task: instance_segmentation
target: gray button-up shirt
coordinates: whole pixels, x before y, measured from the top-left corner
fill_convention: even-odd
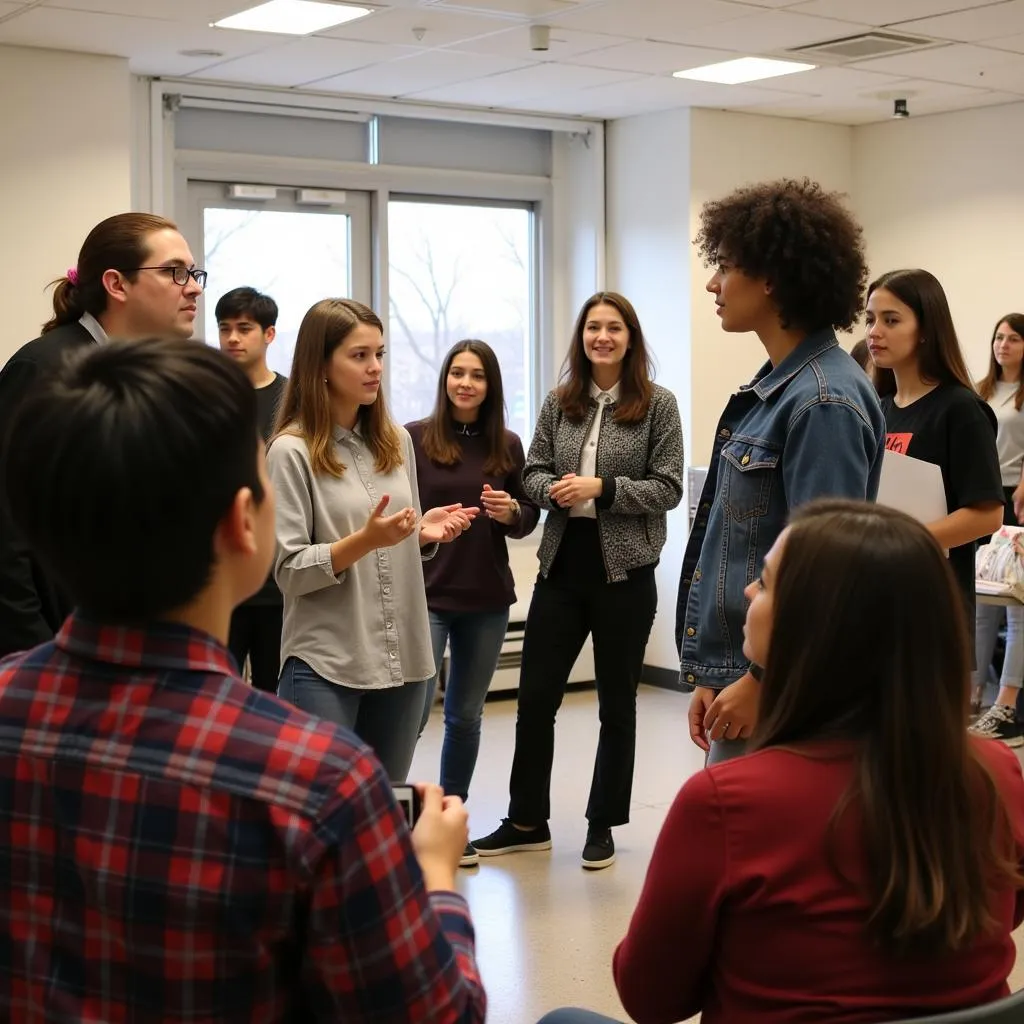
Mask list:
[[[394,547],[374,550],[337,576],[332,571],[330,544],[359,530],[384,493],[390,496],[389,513],[410,505],[420,512],[414,452],[409,434],[399,426],[404,464],[387,475],[375,470],[373,454],[357,432],[334,427],[335,452],[346,468],[342,478],[313,474],[305,441],[298,436],[280,435],[268,452],[268,471],[276,493],[277,552],[275,577],[285,598],[281,658],[297,657],[326,679],[347,687],[366,689],[386,688],[433,677],[434,671],[418,531]]]

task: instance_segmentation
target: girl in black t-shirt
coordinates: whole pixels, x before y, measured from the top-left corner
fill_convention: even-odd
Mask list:
[[[944,291],[936,278],[925,270],[915,269],[888,272],[869,286],[867,305],[868,343],[887,424],[887,449],[940,466],[949,513],[928,527],[940,545],[949,552],[950,563],[962,592],[972,634],[975,621],[975,553],[977,540],[998,530],[1002,521],[1003,496],[994,414],[977,394],[968,375]]]

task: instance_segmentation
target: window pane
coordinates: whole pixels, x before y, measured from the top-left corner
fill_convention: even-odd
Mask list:
[[[350,218],[344,214],[270,211],[264,209],[208,208],[204,210],[204,259],[209,276],[205,299],[205,340],[216,346],[218,334],[215,312],[216,302],[226,292],[241,286],[250,286],[272,297],[280,307],[276,338],[268,350],[268,366],[284,376],[290,372],[295,341],[301,320],[310,306],[324,298],[350,296]]]
[[[530,209],[396,200],[389,203],[390,310],[389,398],[395,418],[402,423],[427,416],[433,407],[440,368],[450,345],[464,338],[481,338],[494,348],[501,366],[509,425],[527,445],[532,428],[530,355],[532,314],[531,263],[531,213]]]

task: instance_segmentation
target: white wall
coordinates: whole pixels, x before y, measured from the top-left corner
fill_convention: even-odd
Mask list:
[[[556,383],[569,347],[572,329],[580,307],[605,278],[605,166],[604,155],[605,135],[603,126],[597,125],[587,134],[556,133],[552,141],[552,218],[548,227],[552,245],[544,247],[552,259],[551,292],[551,334],[540,376],[541,392],[545,393]]]
[[[689,460],[691,408],[690,294],[687,285],[689,277],[690,111],[679,110],[612,121],[606,133],[608,287],[627,296],[635,306],[648,343],[657,362],[657,381],[677,394]],[[659,607],[646,658],[648,665],[671,669],[678,668],[674,637],[675,607],[686,529],[685,501],[669,517],[669,537],[657,573]]]
[[[5,243],[0,249],[0,307],[5,310],[4,330],[0,339],[0,365],[26,340],[34,338],[53,307],[44,286],[75,264],[81,243],[90,228],[106,216],[131,209],[131,84],[127,60],[18,47],[0,47],[0,129],[6,149],[0,163],[0,217]]]
[[[936,274],[948,296],[963,349],[974,374],[981,377],[987,365],[989,340],[997,317],[1024,307],[1024,104],[1014,104],[863,126],[854,130],[853,186],[857,212],[865,229],[872,276],[900,267],[922,267]]]
[[[853,135],[850,128],[811,122],[700,109],[693,110],[689,239],[695,238],[699,228],[699,212],[703,203],[749,183],[782,177],[811,178],[829,189],[849,194],[852,190]],[[704,288],[711,271],[699,261],[695,248],[691,247],[689,286],[692,293],[693,314],[691,319],[693,391],[692,465],[708,465],[716,425],[728,399],[737,386],[750,379],[766,359],[764,350],[754,335],[724,334],[714,311],[713,301]]]

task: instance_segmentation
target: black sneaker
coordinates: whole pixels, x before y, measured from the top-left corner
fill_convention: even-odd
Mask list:
[[[515,852],[547,851],[551,849],[551,838],[549,828],[547,824],[528,830],[517,829],[508,818],[504,818],[499,826],[495,831],[483,838],[472,840],[471,843],[480,857],[498,856]]]
[[[583,850],[581,862],[585,869],[596,870],[605,868],[613,864],[616,858],[611,829],[602,829],[591,826],[588,830],[587,839]]]
[[[969,727],[969,733],[974,736],[999,740],[1011,747],[1019,747],[1024,745],[1024,735],[1020,726],[1016,721],[1016,711],[1014,707],[995,704],[990,707],[976,722]]]
[[[479,862],[479,858],[478,853],[472,843],[467,843],[459,863],[459,867],[471,867],[478,866]]]

